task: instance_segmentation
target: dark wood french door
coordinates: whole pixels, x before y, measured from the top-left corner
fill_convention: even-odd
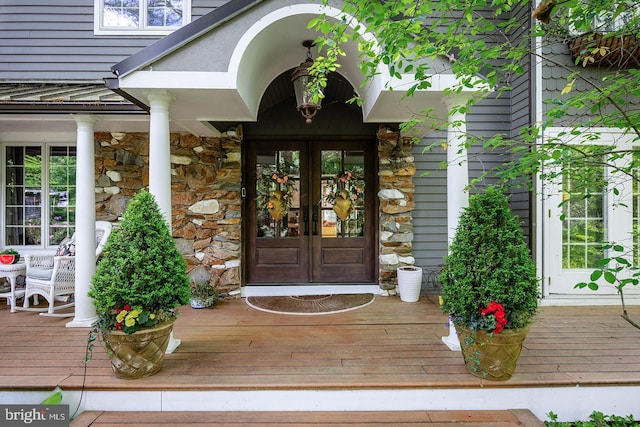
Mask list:
[[[247,246],[245,254],[246,284],[317,283],[373,283],[375,279],[375,241],[376,237],[374,171],[374,141],[315,141],[247,141],[245,181],[247,191],[245,216]]]

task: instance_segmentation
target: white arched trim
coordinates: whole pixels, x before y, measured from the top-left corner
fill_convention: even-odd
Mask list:
[[[170,109],[170,117],[172,122],[197,135],[217,136],[216,130],[211,128],[210,122],[256,121],[260,102],[269,85],[276,77],[300,64],[306,57],[306,51],[302,44],[304,40],[315,39],[319,33],[307,28],[309,21],[323,13],[336,19],[342,15],[339,9],[308,3],[278,8],[256,20],[242,35],[232,51],[228,71],[190,71],[198,67],[187,62],[181,65],[182,69],[173,71],[155,71],[151,68],[130,73],[119,79],[119,87],[139,99],[145,99],[144,92],[153,89],[166,89],[174,96]],[[381,65],[378,75],[361,88],[364,79],[359,69],[359,55],[357,42],[351,41],[344,45],[346,55],[341,61],[339,72],[358,91],[363,101],[363,122],[384,123],[402,122],[413,118],[423,110],[431,108],[433,113],[446,122],[447,110],[440,101],[444,90],[459,85],[452,74],[439,74],[433,76],[431,87],[416,92],[410,97],[404,97],[404,89],[408,89],[414,80],[412,75],[404,75],[399,79],[390,77],[387,68]],[[470,96],[479,90],[464,88],[464,92]],[[371,34],[362,34],[363,39],[369,40],[373,38]],[[181,49],[189,49],[191,45],[187,44]]]

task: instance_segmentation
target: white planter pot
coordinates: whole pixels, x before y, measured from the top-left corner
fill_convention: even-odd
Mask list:
[[[406,266],[397,268],[398,288],[401,300],[405,302],[418,302],[420,293],[422,281],[422,268],[413,266]]]

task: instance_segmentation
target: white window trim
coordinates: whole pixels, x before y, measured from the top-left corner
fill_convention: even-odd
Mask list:
[[[111,35],[118,36],[122,35],[137,36],[162,36],[167,35],[184,26],[188,25],[191,21],[191,6],[192,0],[184,0],[183,22],[183,26],[167,27],[160,29],[131,29],[133,30],[101,28],[101,26],[103,9],[101,0],[94,0],[94,35]]]
[[[611,16],[607,16],[608,12],[601,12],[598,16],[594,16],[591,21],[591,32],[597,32],[606,34],[621,30],[626,24],[627,20],[634,19],[634,14],[638,15],[638,11],[627,10],[613,18],[613,23],[611,20]],[[571,25],[569,29],[569,34],[574,37],[583,35],[585,32],[579,32]]]
[[[38,146],[42,148],[43,165],[49,165],[50,147],[56,146],[69,147],[77,147],[76,139],[65,142],[12,142],[6,141],[0,144],[0,161],[2,165],[0,172],[0,176],[2,180],[0,199],[0,208],[2,211],[0,218],[0,226],[3,231],[0,235],[0,247],[7,247],[5,239],[6,237],[4,232],[6,219],[5,211],[6,209],[5,191],[6,175],[6,146],[19,146],[23,147],[32,146]],[[41,212],[42,236],[43,236],[41,245],[12,245],[11,247],[16,249],[23,255],[27,253],[33,253],[50,252],[56,249],[58,245],[48,245],[48,240],[49,226],[50,208],[49,203],[43,202]],[[41,189],[45,195],[49,184],[49,167],[44,167]]]
[[[611,295],[615,298],[619,298],[614,288],[602,281],[598,282],[601,286],[599,291],[595,292],[588,289],[572,289],[575,284],[581,282],[588,282],[593,269],[562,269],[562,230],[558,228],[558,219],[561,214],[561,183],[542,182],[538,177],[539,187],[542,191],[538,196],[543,218],[541,218],[543,249],[544,296],[570,295],[589,298],[600,297],[604,295]],[[615,197],[610,190],[606,207],[605,221],[606,239],[620,243],[628,242],[632,244],[631,233],[633,226],[632,184],[619,186],[620,194]],[[591,142],[595,145],[615,145],[623,149],[629,149],[640,144],[639,142],[633,143],[633,135],[629,135],[616,128],[579,128],[580,131],[599,134],[600,140]],[[565,133],[567,144],[578,143],[570,141],[572,128],[553,127],[545,130],[543,139],[560,137]],[[625,287],[625,294],[637,294],[640,290],[633,287]],[[626,204],[626,208],[618,204]]]

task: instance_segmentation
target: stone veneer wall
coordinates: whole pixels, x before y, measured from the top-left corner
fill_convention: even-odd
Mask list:
[[[222,292],[229,292],[240,288],[241,281],[240,272],[242,247],[241,242],[241,183],[240,140],[228,138],[199,138],[189,134],[172,134],[170,135],[171,155],[172,232],[178,248],[188,262],[188,271],[192,278],[206,279]],[[147,133],[95,133],[96,151],[95,173],[96,177],[96,219],[117,222],[126,209],[129,201],[139,190],[149,185],[149,137]],[[216,170],[216,154],[221,141],[225,152],[224,166]]]
[[[206,278],[221,292],[230,292],[241,287],[241,141],[231,138],[199,138],[189,134],[171,134],[172,214],[172,233],[180,251],[186,259],[191,277]],[[396,271],[398,267],[416,263],[412,253],[413,229],[411,212],[415,206],[413,177],[416,171],[411,151],[411,138],[402,137],[399,132],[383,127],[378,131],[380,224],[379,244],[380,287],[391,294],[395,293],[397,282]],[[96,219],[117,222],[126,209],[129,201],[140,189],[149,185],[149,141],[147,133],[95,133],[96,149]],[[215,154],[221,141],[225,152],[223,168],[215,169]]]
[[[411,153],[412,139],[407,137],[402,137],[399,132],[383,127],[377,131],[379,159],[379,196],[380,234],[379,248],[380,270],[380,287],[391,294],[395,294],[397,283],[397,276],[396,271],[398,267],[416,264],[412,254],[413,230],[413,222],[412,211],[415,206],[413,176],[417,173]]]

